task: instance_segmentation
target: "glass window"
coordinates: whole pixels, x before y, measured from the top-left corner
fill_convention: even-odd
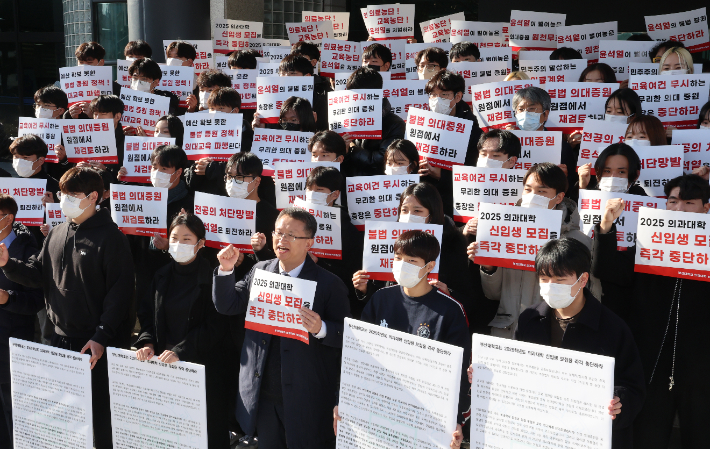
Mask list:
[[[264,37],[268,38],[283,39],[289,38],[284,25],[287,22],[302,22],[302,11],[323,11],[323,0],[310,1],[296,0],[264,0],[265,13],[264,18]]]
[[[105,48],[106,52],[105,61],[113,61],[123,58],[123,50],[128,42],[127,3],[95,3],[96,12],[95,15],[94,32],[96,40]]]
[[[9,32],[15,30],[14,25],[14,14],[13,1],[2,0],[4,1],[0,1],[0,32]]]
[[[63,13],[61,0],[20,0],[19,5],[19,24],[20,32],[64,32],[62,21]],[[4,3],[12,3],[5,0]]]

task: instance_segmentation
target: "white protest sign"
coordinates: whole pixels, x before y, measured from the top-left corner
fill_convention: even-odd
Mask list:
[[[134,136],[125,136],[124,158],[121,165],[127,169],[127,175],[121,177],[121,182],[128,182],[150,184],[151,165],[151,154],[159,146],[175,144],[175,138],[161,138]]]
[[[332,22],[333,39],[348,40],[350,12],[325,12],[303,11],[302,14],[302,22],[317,22],[328,21]]]
[[[512,99],[515,93],[520,89],[532,86],[539,86],[538,80],[516,80],[476,85],[471,87],[471,93],[473,105],[473,110],[476,114],[480,128],[485,132],[493,128],[499,129],[511,124],[516,125],[515,114],[512,107]]]
[[[659,63],[639,62],[632,62],[627,65],[628,76],[635,76],[640,75],[644,76],[653,75],[658,75],[659,71]]]
[[[684,162],[683,168],[685,173],[689,173],[702,166],[710,166],[710,129],[688,129],[686,130],[674,130],[672,136],[672,145],[682,145],[684,150]]]
[[[101,95],[109,95],[113,94],[112,73],[112,68],[107,66],[79,66],[75,67],[67,67],[59,68],[60,80],[59,80],[61,89],[66,93],[69,106],[79,102],[88,102]]]
[[[340,72],[336,72],[334,75],[334,84],[335,82],[334,91],[340,91],[345,90],[347,85],[347,81],[352,73]],[[379,72],[384,82],[392,80],[391,72]],[[401,81],[404,78],[399,78],[395,80]]]
[[[343,209],[336,207],[324,206],[306,202],[300,198],[296,198],[292,206],[306,210],[315,217],[318,226],[313,245],[308,252],[320,258],[342,260],[342,252],[341,217]]]
[[[706,214],[663,210],[641,207],[638,216],[637,242],[635,265],[636,272],[709,282],[710,276],[708,264],[710,257],[710,243],[708,235],[710,217]]]
[[[690,11],[672,14],[667,14],[652,16],[645,16],[645,19],[648,35],[657,41],[663,41],[670,40],[683,42],[686,48],[691,52],[700,52],[710,50],[710,41],[708,35],[708,24],[706,6],[698,9]]]
[[[332,167],[340,170],[340,163],[336,162],[309,162],[278,162],[273,164],[274,168],[274,177],[276,196],[276,207],[280,210],[288,207],[293,204],[296,198],[306,199],[306,182],[308,175],[312,169],[321,166]]]
[[[472,86],[503,81],[510,72],[510,63],[502,61],[489,61],[484,62],[460,62],[448,64],[447,70],[461,75],[465,81],[465,91],[463,96],[463,100],[470,105],[472,104]]]
[[[577,168],[588,163],[592,163],[591,170],[592,175],[596,174],[594,167],[599,155],[603,149],[612,144],[617,143],[623,143],[628,125],[624,123],[609,122],[604,120],[591,119],[587,119],[584,124],[577,163]]]
[[[579,224],[581,231],[589,237],[593,237],[595,225],[600,223],[608,200],[620,198],[624,201],[624,210],[616,221],[617,248],[626,248],[635,245],[639,210],[642,207],[649,207],[657,209],[665,209],[666,200],[643,196],[617,192],[608,192],[597,190],[579,189],[579,212],[580,220]]]
[[[121,121],[122,124],[140,126],[146,128],[154,128],[159,118],[167,115],[169,110],[170,98],[167,97],[125,88],[121,88],[120,97],[124,104],[124,109]]]
[[[392,60],[389,71],[391,74],[391,79],[406,79],[406,40],[402,39],[400,40],[385,40],[376,42],[366,41],[360,42],[361,53],[364,54],[365,51],[370,45],[379,44],[384,46],[391,50]],[[381,75],[387,72],[380,72]]]
[[[401,195],[408,186],[419,183],[420,179],[418,174],[409,174],[407,175],[390,176],[386,175],[368,176],[346,177],[346,183],[348,206],[348,210],[352,224],[360,231],[364,230],[366,221],[370,220],[385,221],[397,221],[399,204]]]
[[[471,409],[476,415],[472,418],[471,447],[526,447],[534,440],[539,448],[583,447],[605,449],[611,448],[612,420],[608,413],[609,402],[614,395],[614,358],[594,354],[477,334],[473,334],[473,379],[471,390]]]
[[[162,77],[160,81],[160,89],[168,91],[178,96],[180,101],[179,106],[183,108],[187,107],[187,97],[193,94],[193,85],[195,78],[195,71],[194,67],[178,66],[161,66],[162,73]]]
[[[534,208],[526,208],[514,206],[482,203],[479,206],[479,221],[477,231],[477,239],[479,246],[474,262],[479,265],[503,267],[535,272],[534,263],[538,251],[547,241],[559,238],[563,211]]]
[[[483,48],[479,49],[480,57],[481,60],[487,62],[503,62],[507,63],[508,72],[512,71],[512,48],[505,46],[507,47],[491,48]]]
[[[291,53],[291,49],[290,45],[288,46],[265,46],[261,47],[262,56],[265,58],[268,58],[269,62],[278,64],[285,57]]]
[[[367,32],[372,39],[376,41],[391,39],[407,39],[414,38],[414,28],[415,8],[415,4],[385,4],[383,5],[369,5],[365,8],[360,8]]]
[[[498,22],[483,22],[459,20],[451,20],[451,43],[468,42],[474,43],[479,49],[498,48],[507,46],[505,34],[503,31],[504,26],[509,24]]]
[[[451,24],[452,20],[465,21],[465,16],[463,12],[460,12],[419,23],[420,25],[424,43],[430,43],[449,42],[451,33]]]
[[[383,81],[383,96],[389,100],[393,112],[405,121],[409,110],[412,107],[425,110],[429,110],[429,97],[424,90],[428,80],[399,80],[389,81]]]
[[[341,72],[350,74],[362,66],[362,61],[360,43],[333,39],[324,39],[322,43],[321,56],[321,66],[320,75],[326,77],[334,77],[334,73]]]
[[[258,38],[250,40],[250,48],[257,50],[260,53],[262,53],[262,47],[275,47],[282,46],[290,48],[291,45],[288,39],[264,38]]]
[[[32,117],[19,117],[18,130],[18,137],[30,134],[36,135],[42,139],[47,146],[48,152],[44,162],[53,163],[58,162],[54,147],[61,144],[61,135],[60,122],[55,119],[40,119]]]
[[[58,225],[67,221],[67,217],[63,213],[59,203],[45,203],[45,222],[48,226],[49,230]]]
[[[206,247],[221,249],[231,244],[244,253],[253,253],[251,238],[255,231],[255,219],[256,201],[252,200],[227,197],[205,193],[197,191],[194,198],[194,214],[200,218],[204,224],[206,232]]]
[[[218,161],[227,161],[231,155],[241,151],[242,125],[243,117],[241,113],[202,112],[198,113],[187,113],[180,117],[184,126],[184,135],[183,148],[189,160],[197,160],[208,157]]]
[[[527,50],[541,50],[557,47],[556,31],[558,27],[565,26],[566,14],[560,14],[539,12],[512,10],[511,15],[509,33],[509,44],[513,49],[513,51],[517,51],[523,48]]]
[[[259,62],[257,64],[257,77],[275,77],[279,76],[279,72],[280,64],[279,62],[271,62],[267,63]]]
[[[46,194],[47,179],[38,179],[7,177],[2,177],[0,180],[0,193],[12,196],[17,204],[18,210],[14,220],[28,226],[38,226],[42,225],[44,216],[44,209],[42,203],[42,197]]]
[[[534,164],[546,162],[550,162],[557,165],[561,163],[562,136],[562,132],[558,131],[526,131],[515,129],[510,131],[519,138],[521,145],[521,154],[513,168],[518,169],[529,170]]]
[[[215,53],[214,59],[215,63],[215,68],[224,72],[228,69],[229,69],[229,57],[225,55]]]
[[[665,197],[664,188],[665,184],[670,180],[683,174],[684,149],[682,145],[664,145],[660,146],[632,146],[638,155],[641,163],[640,167],[641,171],[637,184],[641,186],[649,196],[660,197]]]
[[[557,48],[567,47],[578,51],[584,59],[596,62],[599,58],[600,42],[606,40],[616,41],[618,34],[618,22],[614,21],[609,22],[580,25],[561,26],[557,28]]]
[[[431,339],[426,339],[378,325],[346,318],[344,322],[343,339],[343,354],[341,370],[338,412],[342,419],[338,424],[337,445],[338,449],[377,448],[404,449],[416,448],[448,448],[451,441],[451,434],[455,428],[461,382],[461,373],[463,362],[463,349]],[[366,366],[374,369],[361,369]]]
[[[518,51],[518,61],[541,60],[550,60],[550,57],[554,50],[535,50],[531,51],[523,50]]]
[[[113,220],[124,234],[129,235],[152,236],[156,233],[163,237],[167,237],[167,203],[168,189],[164,188],[147,187],[118,184],[110,184],[111,202],[111,215]]]
[[[15,448],[34,448],[38,447],[51,448],[93,449],[92,401],[90,355],[44,345],[10,337],[9,342],[9,355],[11,379],[13,439]]]
[[[455,222],[466,223],[471,219],[478,217],[479,203],[485,203],[513,205],[521,198],[524,178],[527,171],[519,169],[489,168],[482,168],[463,166],[454,166],[452,170],[453,176],[454,214],[453,218]]]
[[[426,158],[431,165],[448,170],[454,165],[463,165],[465,160],[473,125],[472,121],[416,108],[410,108],[406,121],[406,139],[415,144],[419,153],[420,159]]]
[[[673,126],[677,128],[696,128],[701,107],[708,101],[708,86],[710,86],[710,74],[694,74],[690,75],[683,75],[629,76],[629,88],[633,89],[639,96],[641,100],[644,114],[656,116],[666,126]]]
[[[241,99],[241,106],[238,110],[249,109],[256,109],[257,104],[256,97],[256,79],[258,75],[258,69],[222,69],[222,71],[230,77],[232,83],[232,87],[239,92]]]
[[[245,324],[245,328],[267,334],[294,339],[309,344],[309,334],[303,325],[300,317],[299,308],[305,308],[312,309],[317,282],[265,271],[261,269],[256,269],[253,275]]]
[[[310,162],[310,154],[308,150],[308,143],[313,133],[307,132],[280,130],[265,128],[255,128],[251,151],[259,157],[263,165],[263,176],[274,176],[274,169],[273,164],[281,162]]]
[[[213,55],[213,44],[212,40],[191,40],[187,42],[194,47],[196,52],[196,58],[193,62],[194,73],[198,75],[207,70],[214,68]],[[167,47],[175,40],[163,40],[164,49],[167,55]]]
[[[544,87],[545,83],[558,82],[578,82],[581,75],[588,65],[588,61],[584,59],[577,59],[573,60],[527,60],[519,62],[519,70],[526,73],[531,79],[539,81],[540,85]]]
[[[130,88],[131,83],[131,79],[129,73],[129,69],[135,59],[127,60],[122,60],[120,59],[116,61],[117,65],[117,82],[121,87]]]
[[[421,51],[433,47],[442,49],[448,57],[452,44],[448,42],[441,42],[436,44],[418,43],[405,43],[405,63],[406,79],[415,80],[419,79],[416,62],[416,55]]]
[[[263,34],[263,22],[254,22],[238,20],[224,19],[215,19],[213,26],[213,47],[215,53],[228,54],[234,51],[250,49],[250,43],[252,39],[262,38]]]
[[[205,366],[181,361],[168,364],[160,361],[156,355],[149,361],[138,361],[134,351],[108,347],[105,355],[108,365],[112,434],[115,447],[139,447],[148,442],[166,447],[179,447],[193,449],[208,449]]]
[[[313,106],[314,77],[310,76],[286,76],[282,77],[276,76],[259,76],[257,79],[257,86],[256,90],[257,100],[257,111],[261,116],[261,121],[265,123],[269,123],[273,124],[278,123],[280,111],[283,104],[287,99],[293,96],[304,98]]]
[[[333,25],[331,21],[321,21],[317,22],[284,23],[288,34],[289,40],[292,45],[301,42],[310,42],[316,44],[320,50],[321,49],[323,39],[333,39]]]
[[[619,87],[619,83],[603,83],[569,82],[559,83],[546,83],[545,88],[552,99],[551,110],[545,126],[547,130],[562,131],[580,130],[586,119],[604,120],[606,99]]]
[[[599,44],[599,62],[609,65],[615,73],[617,81],[621,81],[628,80],[629,74],[628,69],[629,63],[640,63],[652,61],[649,55],[651,48],[657,43],[646,41],[608,40],[602,40]]]
[[[93,161],[112,164],[118,163],[114,123],[112,119],[60,119],[60,124],[65,148],[68,161],[74,163],[85,161]]]
[[[346,133],[356,139],[382,139],[382,105],[383,93],[382,89],[359,89],[357,90],[349,90],[328,92],[328,113],[329,129],[342,135]]]

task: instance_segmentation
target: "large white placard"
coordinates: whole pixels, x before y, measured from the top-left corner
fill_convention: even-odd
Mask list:
[[[519,69],[527,74],[531,79],[539,81],[540,85],[544,87],[545,84],[555,82],[578,82],[581,75],[588,65],[588,61],[584,59],[564,60],[553,61],[554,60],[527,60],[519,62]]]
[[[269,62],[274,63],[280,63],[282,59],[291,53],[291,45],[287,46],[265,46],[261,47],[262,57],[268,58]]]
[[[206,112],[188,113],[180,117],[184,126],[184,137],[183,148],[189,160],[197,160],[208,157],[218,161],[227,161],[231,155],[241,151],[242,131],[243,115],[240,113]]]
[[[408,175],[390,176],[386,175],[346,177],[346,185],[348,204],[348,210],[352,224],[359,230],[364,231],[366,220],[389,221],[397,221],[401,193],[409,186],[420,182],[419,174],[410,174]]]
[[[512,10],[511,15],[509,33],[509,44],[513,49],[513,51],[517,51],[523,48],[527,50],[544,50],[550,48],[556,48],[557,44],[556,33],[557,28],[565,25],[566,14],[560,14],[539,12]]]
[[[588,163],[592,163],[591,170],[591,175],[596,174],[594,167],[601,151],[608,146],[615,143],[623,143],[628,125],[624,123],[609,122],[604,120],[590,119],[588,118],[584,124],[580,146],[577,167],[581,166]]]
[[[213,51],[213,40],[190,40],[188,43],[194,47],[196,52],[196,57],[193,63],[194,73],[198,75],[207,70],[214,68]],[[167,49],[170,44],[176,40],[163,40],[164,51],[167,53]]]
[[[69,107],[78,102],[88,102],[101,95],[109,95],[113,94],[112,73],[112,68],[107,66],[79,66],[77,67],[67,67],[59,68],[60,80],[60,87],[67,95]]]
[[[463,166],[454,166],[452,170],[453,176],[454,214],[453,218],[455,222],[467,223],[470,219],[478,217],[479,203],[487,203],[513,205],[519,200],[522,194],[524,176],[527,171],[519,169],[489,168],[482,168]]]
[[[472,103],[472,86],[476,85],[503,81],[510,72],[509,63],[504,61],[482,61],[480,62],[458,62],[449,64],[446,70],[459,74],[464,78],[466,87],[462,100],[471,105]]]
[[[708,101],[708,86],[710,86],[710,74],[693,74],[691,75],[673,75],[637,76],[631,75],[629,79],[629,88],[633,89],[640,97],[644,114],[657,116],[665,126],[673,126],[677,128],[695,128],[701,107]]]
[[[255,110],[257,106],[256,93],[256,81],[258,70],[256,69],[222,69],[222,71],[230,77],[232,83],[232,87],[239,92],[241,99],[241,106],[238,110],[249,109]]]
[[[32,117],[19,117],[18,130],[18,137],[29,134],[33,134],[39,136],[47,146],[48,152],[44,162],[53,163],[59,162],[58,161],[55,151],[55,146],[61,144],[61,135],[60,122],[55,119],[40,119]]]
[[[526,131],[514,129],[510,131],[519,138],[521,145],[521,154],[513,168],[518,169],[529,170],[534,164],[546,162],[550,162],[557,165],[561,164],[562,132],[558,131]]]
[[[479,48],[480,58],[482,61],[491,62],[507,62],[509,71],[512,71],[512,60],[513,62],[512,50],[511,48],[506,46],[507,47],[491,48]]]
[[[590,62],[597,62],[599,56],[600,42],[604,40],[611,40],[615,41],[617,38],[618,21],[580,25],[574,25],[557,27],[557,48],[567,47],[578,51],[584,59],[590,60]]]
[[[451,33],[451,21],[454,20],[465,21],[465,16],[463,12],[460,12],[419,23],[420,25],[424,43],[432,43],[449,42]]]
[[[484,22],[457,20],[451,20],[451,43],[468,42],[474,43],[479,49],[490,48],[498,48],[507,46],[507,40],[503,28],[510,24],[499,22]]]
[[[131,79],[129,75],[129,69],[135,59],[123,60],[120,59],[116,61],[117,73],[117,82],[121,87],[130,88],[131,83]]]
[[[701,52],[710,49],[710,41],[708,35],[708,24],[706,6],[698,9],[685,12],[652,16],[645,16],[645,20],[648,34],[654,39],[658,41],[663,41],[670,40],[683,42],[690,52]]]
[[[213,23],[213,46],[215,54],[228,54],[234,51],[249,49],[251,40],[261,38],[263,34],[263,22],[254,22],[238,20],[224,19],[215,19]]]
[[[333,38],[340,40],[347,40],[349,32],[349,24],[350,12],[325,12],[303,11],[302,14],[302,22],[314,22],[331,21],[333,29]]]
[[[508,125],[516,125],[515,114],[512,107],[512,99],[515,93],[520,89],[532,86],[539,86],[538,80],[516,80],[476,85],[471,87],[471,93],[473,105],[473,110],[476,114],[480,128],[485,132],[492,128],[504,128]]]
[[[74,163],[85,161],[94,161],[103,163],[115,164],[119,163],[117,153],[114,123],[112,119],[61,119],[60,123],[64,145],[68,161]]]
[[[313,106],[314,77],[310,76],[299,77],[297,76],[259,76],[257,79],[257,86],[256,90],[257,106],[256,112],[259,113],[263,122],[273,124],[278,123],[280,111],[283,104],[287,99],[293,96],[304,98]]]
[[[448,57],[450,51],[453,44],[449,42],[440,42],[435,44],[419,43],[405,43],[405,63],[406,79],[415,80],[419,80],[416,62],[416,55],[422,50],[433,47],[442,49]]]
[[[406,139],[414,143],[419,153],[420,159],[426,158],[431,165],[448,170],[454,165],[463,165],[465,160],[473,125],[472,121],[416,108],[410,108],[406,122]]]
[[[322,43],[321,56],[321,63],[320,76],[333,77],[335,73],[346,73],[349,75],[362,66],[362,53],[359,43],[334,39],[324,39]]]
[[[361,13],[364,20],[366,29],[369,35],[375,41],[391,39],[409,39],[414,37],[414,32],[415,4],[386,4],[384,5],[369,5],[365,8],[361,8]]]
[[[292,45],[301,42],[310,42],[316,44],[320,50],[321,49],[323,39],[333,39],[333,25],[331,21],[322,21],[318,22],[284,23],[288,34],[289,40]]]
[[[279,210],[286,208],[293,204],[296,198],[306,199],[306,181],[310,171],[319,166],[333,167],[340,170],[340,163],[336,162],[278,162],[274,164],[274,177],[276,196],[276,205]]]
[[[664,188],[665,184],[670,180],[683,174],[683,168],[684,150],[681,145],[664,145],[660,146],[633,146],[641,162],[639,178],[637,182],[645,191],[650,196],[661,197],[665,197]]]
[[[310,153],[308,150],[308,143],[313,133],[307,132],[280,130],[265,128],[255,128],[251,151],[261,159],[263,166],[262,176],[274,176],[274,168],[273,164],[281,162],[310,162]]]
[[[152,94],[122,87],[120,93],[120,97],[124,104],[124,110],[121,119],[122,125],[134,125],[134,127],[140,126],[147,130],[154,129],[159,118],[167,115],[169,110],[170,101],[169,97]]]
[[[47,224],[50,230],[54,227],[58,225],[67,221],[67,217],[63,213],[61,210],[60,203],[45,203],[45,224]]]
[[[631,76],[640,75],[644,76],[651,75],[658,75],[659,71],[659,64],[655,63],[643,62],[632,62],[628,64],[628,73],[629,77]]]
[[[160,89],[168,91],[176,95],[180,101],[179,105],[182,109],[187,107],[187,97],[193,94],[194,82],[196,78],[196,72],[194,67],[180,66],[161,66],[162,73],[162,77],[160,81]]]
[[[382,89],[359,89],[328,92],[328,113],[329,129],[342,135],[346,133],[356,139],[382,139],[382,104],[383,93]]]
[[[168,188],[147,187],[119,184],[110,184],[111,202],[111,215],[113,220],[124,234],[131,235],[152,236],[156,233],[163,237],[167,237],[168,220],[167,213],[167,204]]]
[[[206,246],[221,249],[231,244],[242,252],[247,253],[253,253],[251,238],[255,231],[256,201],[252,200],[227,197],[196,191],[194,199],[194,214],[200,218],[204,224],[206,232]]]
[[[672,145],[682,145],[684,150],[684,157],[683,168],[685,173],[689,173],[702,166],[710,166],[710,130],[706,129],[689,129],[685,130],[674,130],[672,134]]]
[[[599,62],[609,65],[615,72],[617,81],[621,81],[628,80],[629,76],[628,67],[630,63],[642,63],[651,61],[649,55],[651,48],[657,43],[652,41],[605,40],[599,42]]]
[[[320,258],[335,259],[342,259],[341,215],[344,209],[337,207],[324,206],[306,202],[300,198],[296,198],[292,206],[306,210],[315,217],[318,227],[316,234],[314,238],[314,243],[308,252]]]
[[[383,94],[390,102],[392,112],[399,116],[405,121],[410,108],[416,108],[425,110],[429,110],[429,95],[424,91],[428,80],[388,80],[383,82]]]
[[[548,92],[552,100],[550,113],[545,126],[547,130],[562,131],[569,131],[581,129],[586,119],[604,119],[606,99],[619,87],[619,83],[598,83],[572,82],[558,83],[546,83],[545,88]]]
[[[151,171],[151,153],[158,147],[164,145],[174,145],[176,138],[162,138],[134,136],[126,136],[125,141],[124,158],[122,166],[126,168],[127,174],[121,178],[121,182],[134,182],[147,184],[151,183],[150,177]]]
[[[27,226],[40,226],[43,220],[44,212],[43,206],[41,201],[46,191],[47,179],[41,179],[21,178],[9,177],[2,177],[0,180],[0,193],[12,196],[18,207],[18,211],[15,217],[15,220]]]

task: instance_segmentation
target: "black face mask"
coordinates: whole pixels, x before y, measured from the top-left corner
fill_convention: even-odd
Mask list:
[[[300,131],[300,124],[291,123],[285,122],[280,122],[281,127],[285,130],[290,131]]]
[[[381,70],[381,66],[374,65],[370,64],[368,64],[367,67],[376,71],[376,72],[380,72]]]

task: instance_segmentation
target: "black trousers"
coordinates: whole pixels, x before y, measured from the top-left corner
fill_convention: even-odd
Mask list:
[[[2,383],[0,386],[0,404],[2,407],[3,415],[0,421],[0,449],[10,449],[13,447],[12,430],[13,428],[12,411],[11,383]]]
[[[276,404],[267,398],[263,394],[259,401],[256,426],[258,437],[258,445],[259,449],[283,449],[287,448],[284,421],[284,412],[282,404]]]

